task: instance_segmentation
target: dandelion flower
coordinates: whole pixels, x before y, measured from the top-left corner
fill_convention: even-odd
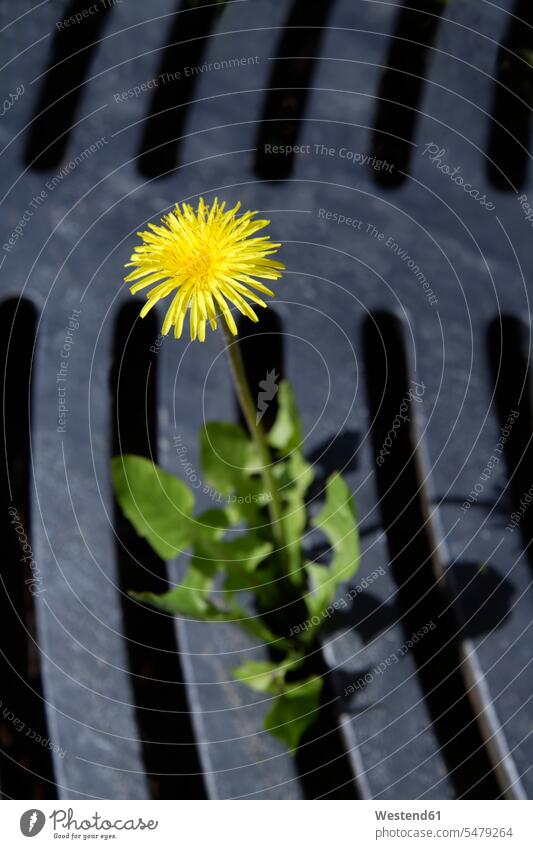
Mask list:
[[[143,318],[158,301],[174,293],[161,329],[165,336],[173,326],[175,338],[181,338],[186,312],[190,310],[190,338],[205,341],[206,322],[216,330],[218,316],[222,314],[232,334],[238,333],[229,305],[233,305],[244,315],[256,322],[258,318],[249,301],[262,307],[268,306],[257,293],[272,296],[273,292],[257,279],[272,280],[280,278],[285,265],[270,258],[281,245],[271,241],[269,236],[256,236],[270,221],[255,218],[256,212],[248,211],[239,216],[240,203],[228,211],[216,197],[210,206],[200,199],[196,212],[189,204],[177,205],[171,213],[163,217],[161,225],[149,224],[150,230],[138,233],[143,243],[136,246],[128,264],[136,269],[125,278],[133,293],[151,286],[140,314]]]

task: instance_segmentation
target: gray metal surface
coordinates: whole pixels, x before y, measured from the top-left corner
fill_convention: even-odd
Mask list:
[[[413,368],[426,386],[419,423],[435,526],[445,539],[439,559],[450,580],[465,562],[490,562],[500,578],[513,583],[512,614],[463,642],[465,681],[481,719],[504,793],[532,797],[529,622],[533,611],[529,572],[518,536],[505,534],[505,516],[491,507],[507,484],[503,462],[485,488],[484,502],[463,517],[459,508],[483,471],[500,434],[486,352],[486,327],[503,310],[529,319],[528,286],[531,233],[514,193],[500,193],[486,182],[486,152],[498,44],[506,30],[510,2],[469,4],[451,0],[444,10],[429,65],[413,141],[412,168],[400,189],[378,188],[372,170],[339,154],[345,148],[364,158],[370,151],[377,90],[400,3],[336,1],[323,40],[298,141],[312,151],[296,157],[292,175],[287,181],[260,181],[253,170],[258,124],[288,2],[249,0],[227,4],[208,43],[204,61],[259,56],[244,70],[206,71],[198,76],[175,172],[158,181],[144,181],[137,168],[140,137],[149,109],[149,91],[117,103],[114,95],[157,76],[176,4],[171,0],[143,4],[127,0],[110,10],[102,42],[97,46],[68,142],[67,162],[104,137],[103,145],[50,190],[1,266],[2,295],[24,293],[40,310],[32,409],[33,543],[46,591],[36,602],[49,733],[67,755],[54,761],[59,795],[65,798],[144,798],[149,794],[125,649],[116,566],[109,473],[112,403],[109,386],[113,325],[119,305],[131,296],[119,284],[136,232],[179,200],[223,196],[269,215],[274,237],[281,239],[288,272],[277,288],[276,310],[283,320],[287,373],[297,387],[309,453],[344,429],[354,433],[354,468],[346,473],[357,499],[363,537],[362,566],[354,584],[380,567],[386,571],[368,590],[385,617],[385,625],[364,639],[357,627],[340,627],[328,635],[324,652],[339,694],[339,717],[360,794],[377,798],[452,798],[454,793],[410,653],[351,700],[341,698],[344,685],[395,653],[405,640],[379,510],[364,379],[372,380],[371,364],[362,359],[361,327],[366,316],[379,308],[397,312],[406,322]],[[229,626],[179,620],[176,632],[200,757],[210,798],[302,798],[303,792],[295,761],[261,727],[267,705],[232,680],[231,667],[266,654]],[[162,466],[181,472],[172,439],[180,434],[192,464],[198,469],[197,430],[204,419],[235,417],[235,405],[218,338],[210,334],[204,346],[166,340],[159,353],[159,453]],[[31,11],[4,33],[12,54],[3,89],[25,82],[26,92],[2,120],[3,212],[2,243],[55,172],[37,172],[23,167],[21,138],[32,118],[61,4],[49,2]],[[485,210],[431,163],[423,148],[431,142],[446,150],[446,161],[495,202],[495,211]],[[58,433],[57,373],[71,310],[81,310],[68,363],[66,432]],[[389,236],[412,257],[429,280],[439,302],[432,305],[407,265],[386,243]],[[326,220],[320,209],[361,220],[360,229]],[[169,564],[170,581],[179,581],[184,563]],[[5,24],[14,4],[2,3]],[[359,627],[356,598],[351,612]]]

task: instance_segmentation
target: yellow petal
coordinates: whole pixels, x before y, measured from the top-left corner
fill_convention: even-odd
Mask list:
[[[159,300],[174,295],[163,319],[162,332],[166,335],[174,326],[174,335],[180,339],[188,309],[191,339],[205,340],[207,322],[215,331],[220,312],[232,334],[237,335],[237,327],[229,305],[233,304],[239,311],[253,321],[259,320],[249,301],[265,308],[267,303],[259,295],[273,297],[273,292],[259,280],[278,280],[284,269],[284,264],[270,258],[282,244],[271,241],[269,235],[258,235],[270,222],[257,216],[257,211],[240,212],[240,202],[229,208],[216,197],[208,203],[201,196],[195,206],[186,202],[179,203],[157,223],[149,223],[144,231],[138,233],[140,243],[136,245],[126,266],[130,270],[125,278],[133,294],[146,289],[147,299],[140,313],[144,317]]]

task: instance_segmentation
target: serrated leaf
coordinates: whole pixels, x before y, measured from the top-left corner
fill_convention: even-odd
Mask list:
[[[249,635],[258,638],[264,645],[272,645],[281,648],[287,646],[287,641],[276,637],[264,623],[258,615],[251,616],[239,607],[234,604],[229,611],[224,614],[224,621],[231,621],[245,633]]]
[[[196,539],[209,539],[218,540],[222,538],[231,525],[229,517],[226,510],[216,508],[212,508],[205,511],[195,518],[193,532]]]
[[[181,615],[193,618],[211,620],[213,616],[213,606],[209,599],[212,583],[211,578],[199,571],[191,565],[181,585],[162,594],[148,593],[130,593],[130,596],[137,600],[145,603],[165,612],[175,615]]]
[[[216,559],[226,570],[230,570],[235,566],[249,573],[253,573],[261,562],[270,554],[273,548],[272,543],[261,539],[250,533],[235,538],[235,540],[209,543],[205,550],[209,552],[212,559]]]
[[[322,531],[328,539],[333,549],[333,556],[330,567],[326,567],[316,564],[308,564],[306,568],[310,581],[310,592],[306,598],[306,605],[311,615],[321,616],[334,597],[339,584],[350,579],[358,569],[360,556],[360,546],[355,507],[349,487],[338,473],[334,473],[328,480],[326,490],[326,501],[323,508],[312,522],[313,526]]]
[[[247,661],[233,671],[234,676],[255,691],[264,693],[268,692],[277,694],[286,690],[285,676],[290,671],[300,666],[303,661],[303,657],[299,656],[288,659],[279,664],[266,661]]]
[[[200,435],[201,460],[205,481],[227,499],[225,511],[233,525],[244,521],[253,526],[260,524],[261,508],[265,506],[263,484],[260,475],[262,465],[257,447],[240,426],[231,423],[213,422],[205,426]]]
[[[283,506],[283,511],[282,515],[285,537],[287,544],[286,548],[287,568],[289,576],[293,582],[297,584],[302,583],[302,560],[301,539],[307,523],[307,509],[305,503],[305,495],[314,478],[314,474],[311,466],[305,459],[299,450],[293,450],[289,457],[277,465],[281,466],[277,473]]]
[[[267,437],[269,445],[285,455],[297,448],[302,443],[302,427],[296,400],[291,385],[286,379],[280,383],[278,394],[278,411],[275,422]]]
[[[300,495],[305,495],[314,479],[314,475],[313,468],[305,458],[299,449],[294,449],[289,456],[278,462],[273,466],[273,473],[283,499],[291,489],[295,489]]]
[[[309,579],[309,592],[304,599],[311,619],[317,615],[321,620],[326,609],[331,602],[336,590],[336,584],[332,579],[331,572],[328,567],[320,564],[312,563],[307,563],[305,568]],[[305,634],[311,634],[309,629]]]
[[[134,455],[125,455],[113,458],[111,470],[114,492],[122,510],[140,536],[145,538],[160,557],[166,560],[173,558],[191,543],[192,535],[191,517],[194,505],[194,496],[185,483],[159,467],[147,458]]]
[[[200,446],[201,462],[206,482],[224,496],[228,496],[235,492],[242,494],[243,485],[247,485],[251,475],[261,469],[261,460],[255,445],[247,436],[244,430],[238,424],[222,422],[210,422],[202,430],[200,436]]]
[[[214,575],[217,571],[226,573],[229,579],[232,574],[236,580],[226,582],[225,589],[235,592],[245,588],[246,582],[257,583],[252,576],[257,567],[269,556],[273,548],[272,543],[261,539],[253,534],[241,535],[230,541],[224,541],[206,537],[197,537],[195,541],[193,564],[198,570],[209,575]]]
[[[274,736],[287,746],[292,753],[296,750],[304,733],[317,720],[323,682],[321,676],[312,676],[304,681],[288,684],[284,693],[276,697],[273,706],[265,718],[264,727]]]
[[[331,575],[337,582],[346,581],[354,575],[359,565],[360,547],[356,513],[350,489],[339,473],[335,473],[327,480],[326,495],[326,501],[322,510],[312,521],[313,526],[322,531],[328,539],[334,551],[334,555],[330,568]]]
[[[210,598],[213,581],[207,575],[199,571],[191,565],[183,584],[163,594],[145,593],[130,593],[130,597],[173,615],[180,615],[207,622],[225,622],[237,627],[249,636],[254,636],[267,645],[271,644],[281,648],[287,647],[286,641],[278,638],[271,632],[258,616],[251,616],[236,605],[223,609],[214,604]]]
[[[273,584],[279,577],[275,564],[270,565],[263,562],[259,570],[252,572],[245,571],[237,566],[233,566],[227,571],[224,583],[224,590],[229,593],[250,592],[254,592],[257,600],[266,600],[271,597],[273,590]],[[267,600],[264,607],[268,607]]]
[[[277,668],[277,664],[265,661],[247,661],[239,667],[233,669],[233,675],[251,689],[257,692],[271,692],[274,685],[274,679]]]

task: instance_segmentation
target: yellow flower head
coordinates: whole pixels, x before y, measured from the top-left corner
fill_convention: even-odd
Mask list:
[[[128,265],[136,268],[125,279],[133,293],[157,283],[147,294],[148,300],[140,314],[142,318],[161,299],[175,292],[163,324],[162,333],[166,335],[173,325],[176,339],[181,336],[185,315],[190,307],[190,338],[204,341],[207,320],[213,330],[217,328],[217,314],[222,313],[231,332],[235,335],[238,330],[227,302],[254,321],[259,321],[248,300],[265,308],[266,304],[253,290],[272,296],[273,292],[255,278],[274,280],[280,278],[285,265],[269,258],[282,245],[270,241],[270,236],[251,237],[271,222],[255,219],[256,212],[248,211],[238,217],[240,202],[230,211],[216,197],[211,207],[200,200],[196,211],[188,204],[177,205],[171,213],[163,217],[161,225],[148,224],[150,230],[138,233],[143,242],[136,247]]]

